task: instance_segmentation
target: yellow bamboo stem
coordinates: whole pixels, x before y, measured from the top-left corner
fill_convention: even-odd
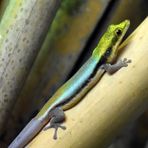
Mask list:
[[[148,66],[147,62],[148,52],[148,34],[147,30],[148,24],[148,17],[129,38],[122,44],[120,48],[124,51],[121,56],[122,58],[125,57],[132,60],[132,62],[127,68],[123,68],[115,74],[111,76],[106,73],[101,80],[86,96],[79,104],[70,110],[66,112],[66,122],[64,123],[67,127],[67,131],[59,130],[58,135],[58,140],[52,140],[53,132],[52,128],[46,131],[41,131],[28,146],[31,148],[42,148],[40,147],[49,148],[87,148],[94,147],[101,148],[106,147],[121,130],[127,124],[137,118],[148,106]]]

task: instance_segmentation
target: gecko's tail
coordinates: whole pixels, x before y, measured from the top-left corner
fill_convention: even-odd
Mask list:
[[[44,122],[39,119],[35,118],[33,118],[25,127],[19,134],[12,142],[9,146],[8,148],[22,148],[27,144],[28,144],[29,141],[43,128],[46,123],[44,120]]]

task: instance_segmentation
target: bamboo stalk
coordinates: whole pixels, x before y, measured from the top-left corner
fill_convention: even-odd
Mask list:
[[[8,5],[0,24],[0,120],[0,131],[1,131],[4,123],[7,118],[8,112],[10,116],[11,108],[14,104],[26,78],[29,72],[35,58],[38,52],[44,39],[50,24],[51,24],[53,18],[60,3],[60,0],[43,0],[45,1],[39,0],[10,0],[9,5]]]
[[[148,26],[148,17],[145,20],[127,40],[121,45],[122,53],[121,58],[125,57],[132,60],[132,62],[127,68],[123,68],[115,74],[111,76],[106,73],[101,80],[86,96],[79,104],[70,110],[66,111],[66,116],[67,118],[65,123],[67,127],[67,131],[59,130],[59,137],[57,141],[52,139],[53,134],[53,130],[49,129],[50,130],[40,132],[38,136],[27,146],[30,148],[38,148],[42,147],[47,148],[62,148],[60,147],[69,148],[79,148],[86,147],[84,148],[97,147],[102,148],[107,146],[119,133],[126,125],[137,118],[141,114],[145,111],[148,106],[148,66],[147,62],[148,48],[148,42],[147,44],[148,36],[147,28]]]

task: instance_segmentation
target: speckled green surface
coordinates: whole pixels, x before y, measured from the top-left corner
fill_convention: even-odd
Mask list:
[[[43,3],[41,0],[11,0],[5,12],[0,24],[0,119],[1,117],[0,124],[0,131],[2,131],[3,124],[6,119],[8,114],[10,115],[11,108],[15,103],[18,95],[28,74],[34,60],[38,52],[38,50],[45,36],[50,23],[56,11],[56,7],[60,0],[54,1],[45,0]]]

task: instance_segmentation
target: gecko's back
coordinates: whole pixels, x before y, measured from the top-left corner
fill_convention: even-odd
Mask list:
[[[86,86],[86,84],[91,77],[92,77],[94,72],[95,72],[96,67],[97,63],[99,65],[97,60],[95,58],[91,57],[90,57],[85,64],[81,67],[77,73],[62,86],[61,86],[56,92],[49,100],[44,106],[38,114],[37,117],[41,116],[47,112],[48,112],[53,108],[59,106],[63,106],[61,107],[65,110],[72,107],[71,105],[68,105],[73,99],[76,95],[78,95],[81,90]],[[74,101],[77,102],[77,100],[81,99],[81,96]],[[74,103],[73,104],[74,106]]]

